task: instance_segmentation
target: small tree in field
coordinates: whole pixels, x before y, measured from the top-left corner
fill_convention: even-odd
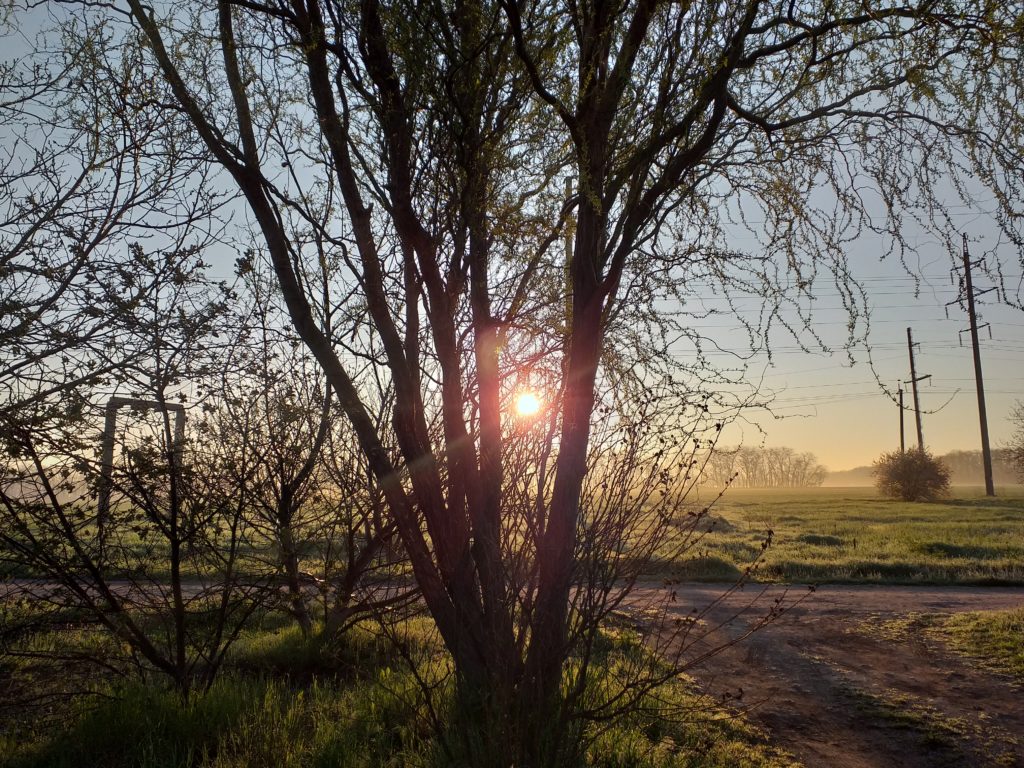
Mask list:
[[[911,449],[906,451],[896,451],[884,454],[874,463],[874,473],[878,489],[884,496],[905,501],[933,501],[947,494],[950,486],[950,473],[947,467],[931,453],[923,449]]]

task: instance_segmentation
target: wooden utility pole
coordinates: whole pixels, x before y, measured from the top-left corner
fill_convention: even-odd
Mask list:
[[[920,451],[924,452],[924,444],[917,382],[931,378],[930,374],[922,376],[917,376],[915,367],[914,348],[914,343],[912,339],[912,331],[909,326],[906,330],[907,336],[911,377],[910,381],[912,388],[915,415],[918,446]]]
[[[972,279],[972,264],[969,254],[966,235],[963,235],[963,257],[965,288],[970,324],[970,330],[972,343],[981,436],[986,496],[995,496],[992,463],[987,420],[987,416],[979,342],[977,317],[975,306],[975,297]]]
[[[899,410],[899,422],[900,444],[900,451],[901,453],[905,452],[904,403],[904,391],[902,388],[902,382],[900,382],[898,386]]]

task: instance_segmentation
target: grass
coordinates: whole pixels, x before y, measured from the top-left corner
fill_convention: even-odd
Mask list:
[[[416,729],[417,719],[409,704],[383,686],[363,681],[342,686],[315,681],[297,690],[281,679],[248,677],[234,674],[223,677],[209,690],[183,703],[175,694],[159,688],[136,685],[122,687],[110,701],[81,711],[69,730],[19,750],[5,765],[21,768],[109,766],[164,768],[201,765],[216,768],[271,765],[287,768],[303,766],[341,766],[347,768],[393,765],[421,765],[426,735]]]
[[[944,617],[936,626],[937,633],[954,649],[999,672],[1015,677],[1019,682],[1024,683],[1024,607],[1013,610],[965,613]]]
[[[209,690],[193,693],[186,701],[156,679],[123,678],[91,669],[91,694],[68,697],[61,702],[61,719],[49,718],[40,726],[35,718],[7,717],[0,725],[0,764],[6,768],[183,768],[190,765],[212,768],[336,766],[355,768],[375,766],[424,766],[432,764],[434,745],[415,678],[401,667],[380,638],[361,627],[349,632],[343,645],[330,648],[315,639],[307,639],[283,617],[272,613],[238,637],[226,669]],[[19,649],[33,651],[59,647],[67,655],[93,643],[91,630],[65,628],[20,640]],[[2,677],[15,682],[27,674],[36,689],[49,688],[63,694],[63,675],[40,676],[41,666],[34,657],[9,656],[3,659]],[[413,622],[412,631],[427,637]]]
[[[848,687],[846,692],[854,701],[855,705],[860,712],[873,720],[882,721],[891,727],[913,731],[919,735],[919,748],[924,750],[939,749],[962,754],[961,743],[969,732],[969,726],[961,720],[945,717],[934,708],[924,704],[912,696],[894,690],[869,692],[858,688]]]
[[[379,635],[357,626],[340,646],[330,647],[306,638],[279,616],[271,615],[239,637],[225,672],[208,691],[195,693],[185,701],[158,683],[96,674],[90,678],[92,695],[62,699],[60,718],[41,724],[34,718],[0,719],[0,766],[8,768],[240,768],[265,764],[290,768],[397,766],[425,768],[454,765],[429,723],[425,699],[413,674]],[[794,763],[767,744],[765,735],[707,703],[686,680],[675,680],[643,701],[623,719],[592,729],[587,765],[597,768],[783,768]],[[418,674],[438,683],[442,713],[448,693],[447,663],[426,620],[413,619],[404,626],[407,636],[406,650],[419,661]],[[94,642],[92,630],[64,629],[23,639],[23,648],[44,649],[60,646],[67,652]],[[602,653],[599,670],[615,670],[625,656],[646,653],[637,638],[608,644]],[[0,683],[38,672],[36,665],[22,658],[0,657]],[[64,694],[62,674],[33,679],[36,690],[48,687]],[[595,685],[596,696],[614,696],[616,675],[609,673]]]
[[[789,755],[769,744],[767,733],[753,727],[740,716],[725,711],[706,696],[698,694],[696,687],[689,678],[677,677],[639,701],[622,717],[589,734],[592,739],[588,754],[588,765],[603,768],[800,768]],[[630,678],[630,670],[640,666],[662,671],[663,664],[652,657],[634,630],[621,628],[606,631],[595,653],[599,661],[589,693],[591,705],[599,707],[619,696],[623,692],[621,680]]]
[[[900,618],[866,622],[864,631],[901,642],[915,636],[922,636],[929,640],[938,641],[955,652],[969,658],[985,669],[1014,678],[1019,684],[1024,684],[1024,607],[1002,611],[988,611],[951,614],[911,614]]]
[[[42,659],[54,652],[102,651],[115,670],[129,671],[131,661],[109,637],[70,614],[59,628],[18,635],[19,647],[39,657],[0,657],[0,686],[9,691],[7,705],[22,693],[43,694],[33,710],[0,709],[0,766],[7,768],[119,767],[162,768],[237,768],[254,765],[305,766],[407,766],[427,768],[451,764],[429,722],[426,704],[413,674],[376,635],[358,628],[340,648],[304,639],[282,616],[268,615],[245,630],[233,648],[226,670],[211,689],[184,701],[161,686],[65,663],[59,668]],[[932,505],[879,500],[870,489],[828,489],[797,491],[731,491],[713,510],[714,523],[689,562],[654,565],[659,575],[710,580],[732,580],[760,555],[769,530],[772,540],[755,575],[758,580],[788,582],[991,583],[1024,584],[1024,491],[991,499],[958,488],[956,498]],[[712,768],[720,766],[782,767],[793,763],[766,743],[764,735],[701,698],[686,680],[675,680],[619,720],[591,729],[587,764],[596,768]],[[904,619],[918,624],[885,628],[892,632],[924,631],[983,663],[1024,680],[1024,609],[1008,612]],[[431,643],[426,622],[414,622],[406,628],[418,647],[419,673],[441,682],[447,671],[445,656]],[[954,735],[928,712],[915,711],[912,726],[941,741]],[[611,643],[599,668],[613,671],[622,654],[641,653],[635,643]],[[615,696],[615,674],[598,681],[595,695]],[[25,606],[13,606],[9,619],[23,620]],[[446,683],[438,682],[443,716]],[[899,701],[892,713],[907,709]]]
[[[969,708],[954,714],[945,709],[942,696],[933,698],[928,691],[915,691],[879,686],[852,675],[841,665],[830,664],[836,687],[860,714],[862,727],[866,729],[886,728],[908,732],[907,736],[894,738],[907,750],[918,756],[928,754],[931,766],[955,765],[1016,766],[1022,735],[1003,727],[989,717],[982,707],[972,713]],[[914,613],[896,618],[870,617],[859,627],[860,631],[874,638],[882,638],[892,644],[919,643],[923,641],[930,647],[942,639],[938,631],[948,620],[958,618],[945,614],[926,614]]]
[[[950,716],[933,706],[927,697],[916,696],[896,689],[863,688],[849,680],[845,680],[839,685],[860,713],[872,723],[910,732],[917,744],[913,749],[917,754],[929,754],[933,765],[966,765],[1007,766],[1017,765],[1016,749],[1019,745],[1019,735],[999,728],[982,716],[975,718]]]
[[[668,555],[674,548],[669,542],[655,555],[648,574],[698,581],[735,581],[762,552],[762,545],[771,530],[772,542],[756,570],[756,581],[809,583],[995,584],[1024,585],[1024,486],[998,488],[999,497],[986,499],[978,487],[953,487],[953,497],[934,503],[899,502],[880,498],[873,488],[730,489],[702,523],[702,528],[711,527],[685,561],[674,561]],[[155,581],[166,580],[166,567],[154,554],[144,555],[142,545],[128,534],[125,543],[129,550],[138,546],[139,566]],[[4,560],[0,552],[0,577],[32,577],[40,574]],[[692,509],[680,511],[679,522],[684,531],[690,526],[686,512],[702,508],[700,497],[691,500]],[[312,572],[320,570],[315,557],[319,543],[314,544],[303,567]],[[256,575],[247,571],[248,560],[239,563],[243,575]],[[193,578],[198,574],[188,570],[185,578]]]
[[[884,723],[892,728],[910,731],[915,735],[917,743],[915,750],[918,754],[929,754],[934,765],[964,765],[1011,766],[1018,765],[1014,748],[1017,743],[1016,735],[989,727],[986,723],[951,717],[944,714],[921,699],[895,690],[867,691],[851,687],[846,690],[859,711],[874,721]]]
[[[755,573],[756,580],[769,582],[947,584],[1024,584],[1024,488],[999,489],[1001,495],[994,499],[985,498],[977,488],[954,488],[954,497],[937,503],[911,503],[881,499],[871,488],[823,488],[792,490],[731,489],[713,509],[714,524],[691,557],[683,563],[654,562],[655,573],[683,579],[715,581],[733,579],[758,557],[770,530],[772,541]]]

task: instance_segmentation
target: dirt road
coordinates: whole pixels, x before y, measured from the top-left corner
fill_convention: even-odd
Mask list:
[[[770,732],[772,741],[810,768],[866,768],[870,767],[933,768],[944,766],[1024,766],[1024,690],[1008,678],[989,672],[947,648],[941,641],[918,631],[891,632],[891,620],[915,614],[945,614],[964,611],[1007,609],[1024,605],[1024,588],[824,586],[748,639],[702,663],[691,672],[705,692],[727,703]],[[761,589],[750,586],[705,613],[701,624],[711,632],[691,653],[741,635],[784,591],[779,587],[768,588],[751,609],[736,615]],[[714,585],[645,585],[637,591],[635,606],[670,589],[676,594],[671,610],[682,618],[712,603],[724,588]],[[792,588],[783,600],[801,596],[802,589]]]

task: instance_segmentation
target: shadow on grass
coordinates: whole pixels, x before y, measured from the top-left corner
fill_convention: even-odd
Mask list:
[[[840,547],[845,544],[845,540],[838,536],[821,534],[802,534],[796,537],[796,541],[816,546],[836,547]]]
[[[646,569],[651,575],[666,576],[686,581],[706,582],[736,582],[741,576],[743,571],[728,559],[714,555],[707,555],[683,561],[675,560],[663,560],[656,558],[652,559]]]
[[[1004,509],[1008,506],[1020,508],[1020,513],[1024,516],[1024,498],[1018,497],[1006,497],[996,496],[994,497],[979,497],[975,498],[949,497],[938,499],[931,503],[943,506],[975,508],[980,509]]]
[[[788,561],[778,561],[766,565],[758,574],[761,579],[789,583],[877,584],[955,586],[1024,586],[1024,569],[1007,569],[1000,566],[976,565],[966,572],[960,564],[947,567],[900,562],[860,561],[837,563],[812,563]]]
[[[1007,553],[1005,549],[996,547],[959,545],[946,542],[932,542],[917,542],[910,546],[911,550],[927,556],[948,559],[959,558],[971,560],[988,560],[1006,557]]]

